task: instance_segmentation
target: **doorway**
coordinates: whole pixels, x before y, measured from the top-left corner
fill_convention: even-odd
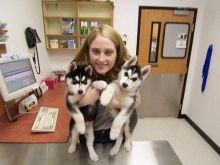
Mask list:
[[[141,67],[147,64],[151,65],[151,73],[141,88],[142,103],[138,111],[139,117],[178,117],[181,112],[184,95],[185,87],[193,40],[197,11],[195,8],[184,8],[162,7],[149,7],[139,6],[139,13],[137,47],[138,63]]]

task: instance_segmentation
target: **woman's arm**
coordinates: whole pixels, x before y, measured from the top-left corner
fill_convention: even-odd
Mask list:
[[[136,103],[135,107],[138,108],[141,104],[141,96],[139,91],[138,90],[136,97]]]
[[[82,97],[79,102],[80,107],[85,106],[90,104],[94,104],[100,97],[100,91],[99,91],[93,87],[91,85],[87,90],[86,92]]]

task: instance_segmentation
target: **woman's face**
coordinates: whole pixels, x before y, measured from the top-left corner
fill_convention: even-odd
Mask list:
[[[89,49],[89,55],[90,63],[98,74],[103,75],[104,75],[114,67],[116,60],[117,52],[114,43],[109,39],[100,35],[98,35],[92,42]]]

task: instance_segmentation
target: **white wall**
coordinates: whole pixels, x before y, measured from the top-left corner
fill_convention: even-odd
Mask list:
[[[44,40],[43,21],[42,16],[41,1],[39,0],[21,0],[17,1],[13,0],[1,0],[0,5],[0,21],[8,23],[7,24],[8,33],[6,34],[10,37],[6,43],[7,52],[9,53],[16,52],[20,52],[33,54],[33,49],[29,50],[26,43],[24,32],[25,28],[29,26],[35,28],[37,31],[39,35],[42,42],[38,44],[38,50],[42,73],[39,75],[39,79],[41,79],[50,73],[51,69],[50,65],[50,61],[48,57],[47,53],[45,49]]]
[[[220,9],[219,11],[220,1],[218,0],[214,0],[209,2],[205,1],[204,7],[204,11],[202,14],[202,24],[196,28],[201,30],[198,35],[199,37],[199,44],[196,51],[194,50],[192,55],[196,57],[196,61],[192,67],[191,65],[191,70],[194,70],[192,75],[192,80],[188,81],[187,85],[191,83],[190,91],[188,91],[187,97],[189,98],[188,102],[184,108],[184,113],[188,116],[219,146],[220,146],[220,93],[220,47],[220,42],[219,38],[220,34]],[[213,44],[213,50],[209,72],[206,88],[204,93],[201,93],[202,71],[203,65],[205,60],[207,49],[209,44]]]

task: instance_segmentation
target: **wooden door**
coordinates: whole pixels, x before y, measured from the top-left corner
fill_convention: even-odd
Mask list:
[[[156,116],[167,117],[176,114],[180,116],[183,102],[186,79],[190,57],[193,39],[197,10],[190,8],[185,9],[162,7],[141,7],[139,9],[138,36],[137,41],[137,48],[138,62],[140,66],[148,64],[152,66],[150,75],[141,92],[145,104],[140,107],[142,109],[141,116],[146,117],[158,117]]]
[[[168,8],[140,7],[139,12],[139,24],[137,53],[139,61],[139,65],[144,66],[142,65],[151,64],[152,66],[151,74],[166,73],[176,73],[185,74],[187,70],[187,66],[188,58],[191,52],[191,48],[196,11],[195,9],[186,9]]]

